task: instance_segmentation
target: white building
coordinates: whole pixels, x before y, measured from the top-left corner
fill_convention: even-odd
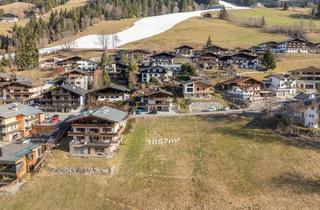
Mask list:
[[[301,69],[290,71],[291,75],[295,77],[296,78],[297,88],[302,89],[307,93],[315,93],[320,86],[320,68],[318,68],[313,66],[309,66],[309,67]]]
[[[319,126],[319,108],[320,102],[317,98],[313,98],[313,99],[305,101],[295,103],[294,105],[293,103],[293,111],[295,119],[295,122],[302,125],[302,126],[310,128],[318,128]]]
[[[296,94],[296,81],[292,76],[285,74],[277,74],[267,77],[267,80],[265,84],[267,88],[269,88],[276,97],[279,100],[283,100],[292,99]]]
[[[159,80],[157,81],[165,82],[169,81],[172,77],[173,75],[173,71],[162,66],[150,66],[152,67],[148,67],[141,70],[141,80],[142,82],[146,82],[148,83],[153,78]]]

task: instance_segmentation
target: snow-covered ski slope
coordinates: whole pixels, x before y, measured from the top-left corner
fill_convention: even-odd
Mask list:
[[[204,12],[212,11],[216,11],[220,9],[213,9],[209,10],[195,11],[189,12],[168,14],[164,15],[147,17],[141,19],[135,22],[133,26],[120,32],[116,33],[118,39],[117,43],[117,47],[120,47],[126,44],[147,38],[151,37],[164,32],[168,30],[177,24],[186,20],[193,17],[200,16]],[[79,38],[74,41],[70,44],[67,44],[68,48],[77,49],[102,49],[101,42],[101,35],[88,35]],[[39,52],[40,54],[44,54],[65,49],[67,45],[60,45],[53,47],[40,49]],[[225,6],[228,10],[241,9],[249,9],[244,7],[239,7],[220,0],[220,4]],[[110,34],[106,40],[108,40],[108,48],[112,48],[112,38],[113,34]]]

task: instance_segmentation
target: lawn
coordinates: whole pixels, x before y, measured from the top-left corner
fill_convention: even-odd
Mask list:
[[[29,180],[23,189],[13,198],[0,198],[0,209],[132,209],[306,209],[318,209],[320,202],[320,171],[319,167],[320,155],[318,150],[296,147],[283,142],[269,130],[258,128],[246,118],[236,118],[182,117],[178,118],[157,118],[139,119],[133,132],[126,136],[126,145],[122,146],[116,162],[116,174],[110,178],[99,175],[50,175],[44,170]],[[57,164],[58,160],[66,161],[63,150],[53,151],[53,156],[56,160],[49,159],[47,164]],[[83,159],[83,164],[92,164],[97,160]],[[78,166],[80,160],[67,160],[69,167],[72,162]],[[151,144],[156,141],[160,143],[165,143],[166,139],[171,140],[168,144]]]

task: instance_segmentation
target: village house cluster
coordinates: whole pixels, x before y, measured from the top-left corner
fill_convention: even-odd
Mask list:
[[[61,73],[56,78],[45,81],[37,82],[8,73],[0,73],[0,97],[4,104],[0,106],[0,183],[7,183],[13,180],[18,179],[26,173],[38,170],[44,160],[45,152],[50,150],[63,138],[69,138],[69,155],[79,157],[97,157],[110,158],[119,150],[128,121],[131,115],[159,114],[177,114],[181,111],[180,100],[189,101],[200,101],[196,105],[210,101],[217,92],[226,100],[239,107],[248,107],[259,103],[262,109],[269,103],[287,103],[294,111],[292,115],[297,125],[312,128],[318,128],[320,101],[317,95],[320,85],[320,68],[312,66],[287,72],[282,74],[271,74],[260,81],[253,78],[236,74],[228,74],[229,77],[214,84],[209,76],[204,73],[210,70],[247,69],[259,71],[265,70],[261,58],[269,48],[275,53],[320,53],[320,45],[301,39],[291,39],[281,42],[269,42],[260,44],[249,49],[227,49],[211,44],[198,50],[186,45],[177,48],[170,52],[152,52],[140,49],[130,50],[118,50],[110,54],[110,61],[104,66],[99,65],[99,61],[76,56],[67,58],[60,55],[55,55],[40,61],[40,67],[45,71],[51,69],[59,69]],[[201,111],[210,111],[222,109],[220,105],[215,108],[205,106],[196,108]],[[108,75],[109,81],[98,86],[96,81]]]

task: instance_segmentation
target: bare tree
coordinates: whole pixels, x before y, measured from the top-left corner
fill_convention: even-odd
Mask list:
[[[109,45],[110,38],[109,35],[105,34],[101,35],[99,35],[98,38],[97,43],[100,47],[101,49],[105,51],[106,50],[108,49]]]
[[[120,40],[117,34],[113,34],[111,38],[111,42],[112,46],[113,49],[117,48],[120,42]]]
[[[73,38],[72,40],[71,36],[69,39],[68,37],[62,46],[63,50],[68,51],[73,48],[75,47],[75,42]]]

